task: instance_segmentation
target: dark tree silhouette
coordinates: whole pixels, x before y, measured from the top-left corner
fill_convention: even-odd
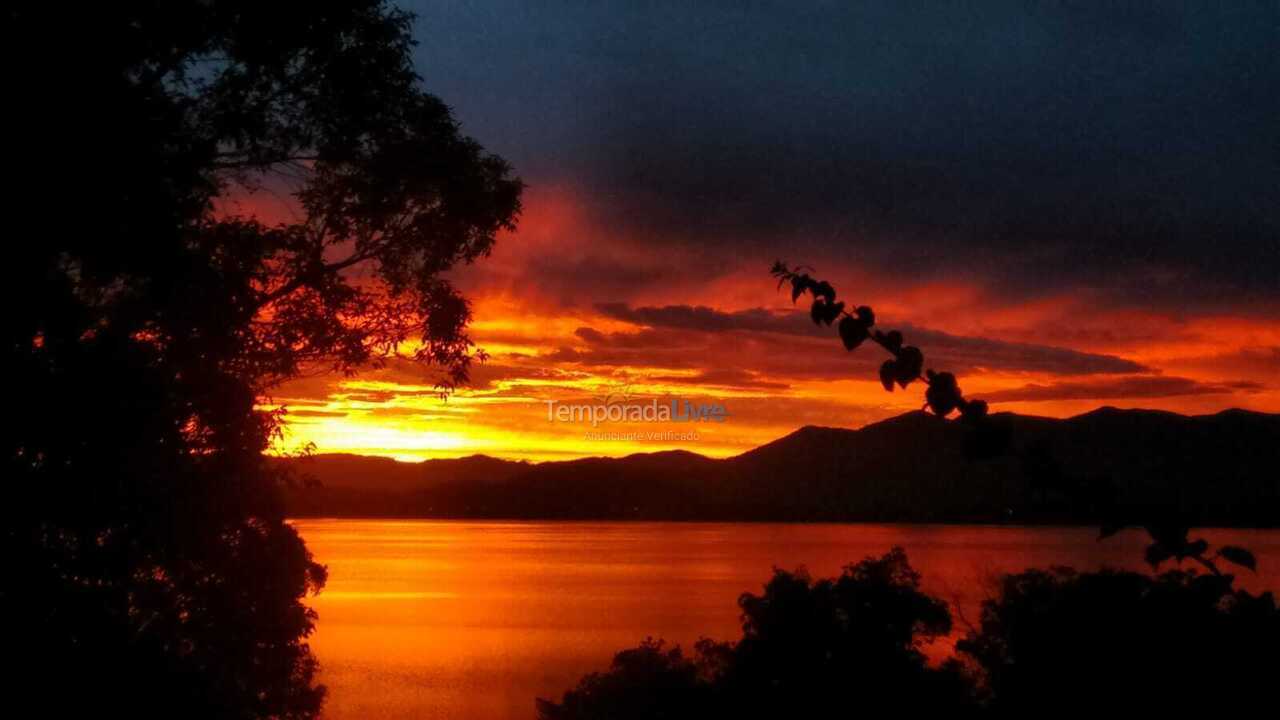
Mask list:
[[[488,253],[497,232],[514,224],[522,186],[503,162],[460,133],[446,106],[422,90],[410,64],[410,16],[382,2],[189,1],[97,3],[75,8],[28,2],[4,10],[3,41],[11,208],[3,354],[11,379],[15,423],[6,434],[0,604],[13,671],[6,673],[8,702],[60,718],[88,711],[136,717],[313,717],[323,696],[305,640],[314,619],[300,599],[322,585],[325,574],[281,515],[276,478],[261,459],[278,419],[254,406],[272,385],[313,367],[351,371],[392,356],[405,340],[419,343],[414,359],[436,366],[442,389],[464,380],[474,352],[467,336],[468,304],[440,273]],[[273,226],[217,210],[228,195],[254,191],[297,194],[297,217]]]
[[[586,720],[660,718],[828,717],[859,712],[879,716],[892,712],[934,712],[964,709],[973,705],[972,689],[956,662],[930,668],[921,647],[952,630],[948,605],[919,591],[920,576],[911,567],[904,552],[896,547],[888,554],[848,566],[839,578],[814,581],[804,572],[776,571],[761,595],[745,594],[738,600],[742,613],[742,638],[735,643],[698,642],[692,659],[653,640],[618,654],[609,673],[589,675],[559,703],[538,701],[542,720]]]

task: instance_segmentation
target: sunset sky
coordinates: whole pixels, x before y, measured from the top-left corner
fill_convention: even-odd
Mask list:
[[[474,302],[473,338],[491,355],[468,386],[441,402],[429,370],[398,362],[351,377],[320,375],[289,383],[263,402],[289,408],[285,449],[314,441],[317,450],[417,459],[475,454],[539,460],[681,448],[712,456],[734,455],[808,424],[854,427],[922,406],[923,387],[887,394],[878,383],[879,347],[845,353],[831,328],[816,328],[767,275],[776,258],[812,266],[851,302],[874,306],[882,327],[901,329],[934,369],[955,371],[967,396],[989,399],[994,409],[1064,417],[1105,405],[1206,413],[1234,407],[1280,412],[1280,195],[1276,122],[1280,101],[1280,53],[1275,52],[1276,25],[1262,4],[1234,3],[1193,12],[1167,2],[1138,12],[1082,4],[956,3],[925,12],[891,3],[837,3],[804,12],[779,4],[702,3],[695,9],[604,1],[554,13],[520,3],[470,2],[418,5],[416,64],[428,87],[453,107],[466,132],[509,160],[529,185],[519,231],[502,237],[491,258],[452,274]],[[598,432],[696,432],[697,439],[587,440],[588,425],[547,421],[547,400],[589,402],[619,396],[723,403],[731,416],[723,423],[609,424]],[[292,212],[287,196],[258,192],[239,206],[268,220]]]

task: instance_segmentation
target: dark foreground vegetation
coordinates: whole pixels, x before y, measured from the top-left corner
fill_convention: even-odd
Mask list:
[[[8,8],[0,31],[9,136],[9,257],[4,292],[3,356],[15,418],[2,438],[6,501],[0,508],[0,606],[8,665],[1,688],[11,715],[47,717],[313,718],[325,697],[307,640],[316,618],[303,602],[327,577],[285,518],[280,467],[263,459],[281,419],[257,403],[281,382],[314,372],[353,372],[398,357],[431,366],[442,391],[466,380],[475,351],[467,334],[470,306],[444,273],[489,254],[499,232],[515,227],[523,186],[504,161],[462,134],[447,105],[424,90],[412,66],[411,16],[387,1],[173,0],[169,2],[17,3]],[[1201,710],[1269,700],[1277,636],[1275,602],[1236,591],[1216,562],[1253,563],[1241,548],[1211,549],[1188,536],[1188,509],[1266,514],[1256,492],[1219,484],[1207,498],[1168,484],[1159,508],[1126,502],[1129,479],[1252,467],[1256,478],[1273,477],[1274,435],[1255,442],[1232,429],[1208,445],[1220,461],[1192,467],[1177,459],[1186,444],[1170,436],[1123,437],[1160,464],[1140,476],[1109,467],[1107,482],[1083,472],[1067,473],[1034,446],[1011,459],[1027,469],[1026,507],[1086,508],[1107,529],[1140,524],[1153,534],[1151,560],[1196,560],[1202,572],[1163,575],[1036,573],[1009,579],[951,663],[932,668],[919,647],[952,627],[945,605],[918,592],[918,580],[900,553],[855,566],[834,582],[780,573],[761,596],[744,598],[744,637],[733,645],[702,644],[692,657],[651,644],[621,655],[616,667],[542,710],[547,718],[799,716],[850,712],[980,708],[1017,713],[1047,709]],[[935,421],[957,413],[981,451],[1002,435],[983,401],[964,397],[954,376],[925,367],[922,351],[875,327],[869,307],[845,308],[830,285],[780,265],[775,275],[813,298],[812,318],[833,328],[850,351],[869,339],[890,354],[880,372],[887,389],[923,382]],[[857,509],[835,482],[867,462],[837,453],[829,465],[798,476],[781,497],[749,497],[755,507]],[[960,453],[919,435],[881,459],[921,457],[960,473]],[[262,195],[292,198],[287,218],[270,223],[248,212]],[[876,505],[883,513],[930,496],[931,487],[903,487]],[[755,458],[779,477],[793,477],[792,459],[765,453]],[[939,498],[991,498],[978,481]],[[549,503],[576,486],[545,486],[530,498]],[[800,447],[835,447],[822,431],[801,436]],[[668,489],[687,491],[706,480],[690,472]],[[630,498],[602,496],[608,507],[625,507]],[[1095,453],[1107,432],[1084,444]]]
[[[678,720],[700,718],[772,718],[867,717],[936,712],[1007,717],[1067,716],[1071,713],[1214,714],[1267,708],[1275,701],[1274,679],[1280,668],[1280,613],[1270,592],[1255,596],[1234,587],[1232,576],[1217,572],[1176,569],[1156,575],[1108,570],[1082,574],[1063,568],[1032,570],[1002,578],[998,592],[984,603],[980,618],[960,634],[955,653],[943,662],[930,662],[925,651],[929,644],[952,632],[954,621],[945,602],[920,591],[920,578],[899,548],[847,567],[839,578],[815,580],[803,572],[776,571],[760,595],[741,596],[742,637],[735,642],[699,641],[691,653],[651,640],[617,654],[609,670],[588,675],[559,701],[539,700],[538,711],[541,720]]]

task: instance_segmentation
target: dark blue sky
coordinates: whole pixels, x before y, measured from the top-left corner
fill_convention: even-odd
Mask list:
[[[599,217],[649,241],[763,252],[780,245],[818,256],[854,251],[875,265],[909,260],[921,275],[978,275],[1015,296],[1074,286],[1104,287],[1119,304],[1225,306],[1269,312],[1280,291],[1280,2],[1177,3],[1009,2],[643,3],[466,2],[409,3],[418,14],[418,66],[430,89],[453,106],[467,131],[510,160],[532,184],[566,183],[592,190]]]

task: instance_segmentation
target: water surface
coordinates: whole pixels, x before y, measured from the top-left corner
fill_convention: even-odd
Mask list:
[[[744,590],[758,591],[773,569],[806,566],[814,576],[836,575],[843,565],[902,545],[923,577],[924,589],[955,604],[971,620],[998,573],[1050,565],[1140,567],[1144,535],[1131,532],[1099,543],[1092,529],[905,525],[301,520],[294,522],[318,560],[329,566],[328,588],[310,601],[321,617],[311,643],[322,665],[321,681],[329,687],[326,718],[451,718],[455,720],[533,719],[535,696],[556,697],[588,671],[605,668],[614,652],[652,636],[688,645],[702,636],[731,640],[739,636],[737,598]],[[1260,575],[1241,577],[1247,588],[1280,587],[1280,531],[1213,530],[1201,533],[1213,542],[1245,545],[1259,555]]]

